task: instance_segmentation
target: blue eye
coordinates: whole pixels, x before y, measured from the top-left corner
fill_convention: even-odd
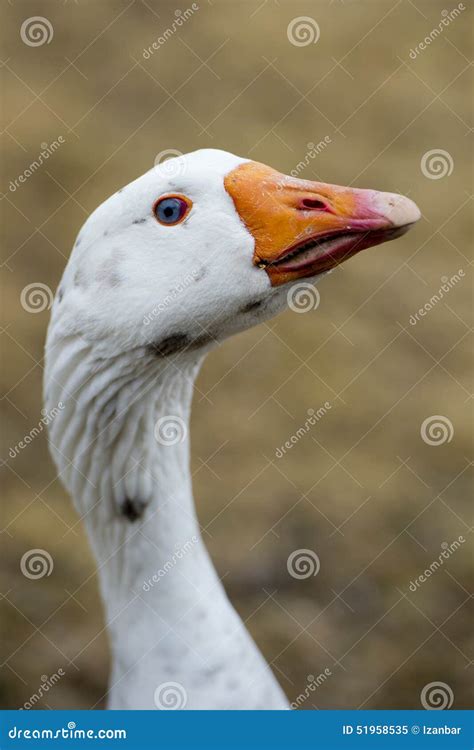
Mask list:
[[[192,205],[192,202],[184,196],[167,196],[162,198],[157,201],[154,207],[154,212],[157,219],[161,224],[168,225],[173,225],[182,221],[189,211]]]

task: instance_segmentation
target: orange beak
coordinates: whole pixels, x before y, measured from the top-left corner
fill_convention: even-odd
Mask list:
[[[263,164],[255,162],[244,162],[225,176],[224,184],[242,221],[255,240],[253,263],[266,271],[273,286],[316,275],[330,270],[363,249],[394,239],[408,230],[420,217],[419,208],[410,200],[400,195],[369,190],[354,189],[294,178],[282,174]]]

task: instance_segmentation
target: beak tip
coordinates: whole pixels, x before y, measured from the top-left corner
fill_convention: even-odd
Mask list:
[[[394,227],[400,227],[416,223],[421,218],[421,214],[420,210],[414,201],[402,195],[391,193],[379,193],[376,198],[377,210],[391,222]]]

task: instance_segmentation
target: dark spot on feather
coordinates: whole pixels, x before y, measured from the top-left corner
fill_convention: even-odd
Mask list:
[[[151,354],[158,357],[168,356],[189,350],[193,350],[217,340],[210,334],[204,333],[203,335],[194,338],[185,333],[178,333],[167,337],[159,341],[147,345],[146,349]]]
[[[105,238],[108,234],[108,230],[105,230],[103,234],[103,235]]]
[[[199,270],[194,273],[193,272],[194,280],[197,282],[204,278],[207,274],[207,270],[203,265]]]
[[[118,274],[112,273],[114,274],[111,274],[108,280],[109,285],[113,288],[118,286],[122,283],[122,279]]]
[[[241,308],[240,312],[245,313],[246,313],[258,310],[263,304],[263,300],[258,300],[246,304],[245,306]]]
[[[117,269],[117,259],[115,258],[111,259],[109,258],[102,263],[97,274],[97,282],[101,285],[106,285],[112,287],[118,287],[122,282],[122,278]]]
[[[223,670],[221,669],[223,669],[222,665],[216,665],[218,666],[211,667],[203,670],[202,674],[205,678],[209,678],[213,677]]]
[[[80,268],[75,272],[74,279],[74,284],[75,286],[84,287],[86,286],[85,276],[83,271],[84,270]]]
[[[142,224],[146,222],[148,220],[145,218],[139,218],[141,219],[137,219],[132,222],[134,224]]]
[[[197,622],[201,622],[206,620],[208,615],[207,611],[202,608],[201,608],[196,611],[195,609],[195,615],[194,615],[196,623]]]
[[[120,507],[120,514],[129,521],[133,522],[142,517],[146,507],[146,503],[139,499],[134,499],[126,498],[123,502]]]
[[[187,333],[179,333],[170,336],[160,341],[148,345],[147,350],[152,354],[156,356],[168,356],[187,349],[192,344],[193,340]]]
[[[58,289],[57,294],[57,298],[59,304],[62,300],[63,296],[63,290],[61,286]]]
[[[223,665],[219,665],[203,669],[197,673],[194,680],[192,681],[194,686],[200,687],[207,681],[215,679],[218,674],[223,671]]]

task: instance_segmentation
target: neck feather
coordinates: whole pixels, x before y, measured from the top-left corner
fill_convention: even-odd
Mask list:
[[[46,378],[47,384],[46,405],[49,412],[61,402],[61,407],[50,427],[51,448],[63,480],[72,494],[80,512],[88,512],[92,505],[100,505],[104,514],[141,515],[141,505],[146,507],[157,490],[168,493],[175,491],[174,485],[181,487],[188,476],[189,454],[189,418],[194,380],[200,363],[195,357],[177,362],[158,357],[145,346],[105,358],[91,345],[73,337],[60,341],[60,354],[55,358],[52,346],[48,353]]]
[[[200,363],[195,356],[178,362],[158,357],[144,347],[105,359],[80,339],[61,340],[60,356],[54,357],[50,350],[48,360],[46,405],[49,412],[60,402],[61,406],[50,426],[50,445],[61,476],[72,495],[87,529],[99,563],[114,576],[111,555],[116,567],[125,556],[124,574],[117,580],[127,589],[145,581],[175,553],[200,536],[194,508],[190,475],[189,422],[193,385]]]
[[[193,385],[201,361],[194,355],[175,360],[157,356],[145,347],[111,357],[103,357],[94,346],[72,337],[48,346],[46,373],[46,404],[48,411],[62,403],[50,425],[51,447],[61,477],[72,495],[85,524],[96,557],[112,652],[112,670],[108,704],[113,708],[155,708],[156,690],[161,683],[179,684],[194,708],[286,707],[285,700],[275,680],[229,602],[202,541],[194,507],[189,466],[189,422]],[[249,680],[255,682],[255,695],[248,695]]]

